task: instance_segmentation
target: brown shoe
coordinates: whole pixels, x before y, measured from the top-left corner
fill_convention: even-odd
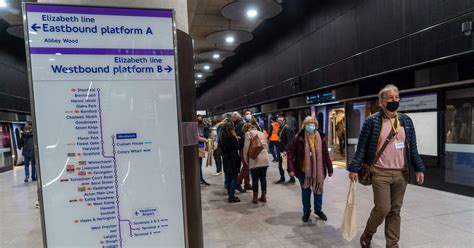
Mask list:
[[[262,192],[261,197],[259,199],[260,202],[267,202],[266,196],[266,192]]]
[[[372,235],[371,235],[364,231],[364,232],[360,238],[360,242],[361,248],[370,248],[371,246]]]
[[[253,198],[251,202],[254,204],[258,204],[258,192],[253,192]]]

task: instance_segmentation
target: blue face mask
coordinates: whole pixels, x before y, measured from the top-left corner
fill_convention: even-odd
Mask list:
[[[305,127],[306,132],[311,133],[313,133],[316,129],[316,128],[315,124],[307,124]]]

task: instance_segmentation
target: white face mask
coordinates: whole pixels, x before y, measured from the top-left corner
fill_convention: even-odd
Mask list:
[[[247,121],[250,121],[252,119],[252,115],[246,115],[245,117]]]

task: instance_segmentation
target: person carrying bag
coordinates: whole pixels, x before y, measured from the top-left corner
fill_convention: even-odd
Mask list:
[[[249,166],[250,171],[252,179],[252,188],[253,194],[252,203],[256,204],[260,201],[261,202],[266,202],[267,186],[266,177],[267,169],[270,165],[268,150],[265,137],[262,132],[258,131],[257,126],[250,123],[244,124],[243,130],[245,133],[245,137],[243,153],[243,157],[245,161]],[[261,197],[258,199],[259,182],[261,186]]]
[[[342,237],[347,241],[351,241],[355,236],[357,232],[356,215],[356,185],[355,181],[350,183],[350,188],[348,193],[346,207],[344,212],[341,230]]]

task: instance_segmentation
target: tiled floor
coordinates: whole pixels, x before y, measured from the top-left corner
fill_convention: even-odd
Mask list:
[[[206,168],[206,178],[212,185],[208,187],[202,186],[202,195],[205,247],[286,247],[359,247],[358,238],[363,230],[372,206],[372,188],[358,185],[357,190],[357,216],[358,234],[352,242],[347,242],[342,239],[340,230],[349,184],[346,173],[343,169],[337,168],[334,177],[326,180],[323,209],[330,219],[326,222],[318,220],[314,215],[311,223],[305,224],[301,221],[302,211],[299,184],[288,186],[274,185],[272,182],[278,179],[278,172],[275,164],[269,169],[268,178],[269,186],[267,203],[257,205],[250,203],[251,193],[238,194],[243,202],[235,204],[230,204],[226,202],[225,190],[222,185],[222,176],[210,176],[215,168]],[[400,247],[438,247],[455,248],[462,247],[474,247],[474,199],[472,198],[410,185],[405,198],[405,204],[402,210],[402,230]],[[385,247],[383,224],[374,237],[373,247]]]
[[[339,233],[349,184],[346,172],[337,168],[334,177],[326,180],[323,209],[330,219],[326,222],[319,221],[313,215],[311,223],[303,224],[301,220],[300,190],[298,184],[291,186],[273,185],[272,181],[278,179],[276,165],[272,165],[268,174],[268,203],[256,205],[250,203],[251,193],[239,194],[243,202],[235,204],[227,204],[223,180],[223,176],[210,176],[216,168],[205,168],[205,177],[212,185],[208,187],[202,186],[202,195],[205,247],[217,248],[232,247],[286,247],[358,247],[357,238],[350,242],[344,241]],[[449,248],[474,247],[474,198],[467,197],[409,185],[402,213],[402,228],[401,247],[424,247],[428,248],[443,247]],[[23,173],[20,167],[13,171],[0,174],[0,247],[30,248],[42,246],[39,214],[39,210],[34,208],[36,193],[35,184],[31,182],[27,184],[23,183]],[[372,206],[371,188],[359,186],[357,190],[357,209],[358,237],[362,231]],[[373,247],[384,247],[383,225],[374,237]]]

